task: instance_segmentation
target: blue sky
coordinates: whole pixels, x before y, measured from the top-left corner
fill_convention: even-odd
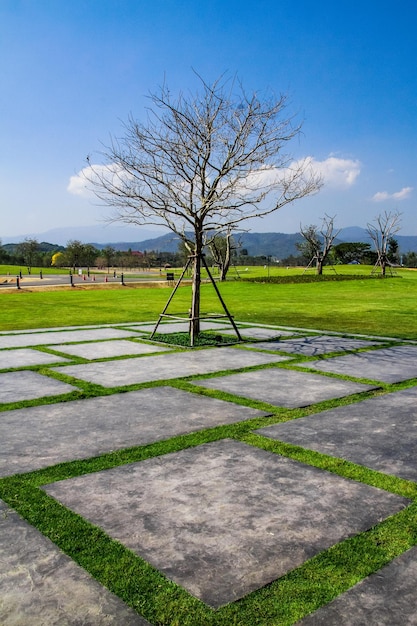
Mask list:
[[[172,91],[193,89],[197,83],[192,67],[210,82],[226,71],[239,76],[248,91],[269,89],[290,95],[290,109],[303,123],[303,133],[290,149],[295,159],[310,157],[326,183],[320,193],[291,205],[252,225],[254,231],[296,232],[301,224],[318,224],[326,213],[335,217],[335,227],[365,226],[383,212],[397,210],[402,213],[402,234],[417,234],[417,3],[413,0],[399,2],[366,0],[345,2],[272,0],[245,1],[137,0],[0,0],[0,238],[43,232],[58,227],[98,225],[112,212],[80,192],[76,176],[86,165],[86,155],[94,156],[112,135],[120,136],[123,121],[130,115],[143,120],[148,93],[155,90],[165,79]]]

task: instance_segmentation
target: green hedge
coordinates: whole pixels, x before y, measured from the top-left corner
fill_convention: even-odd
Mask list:
[[[303,275],[281,276],[274,276],[270,277],[264,276],[249,278],[244,277],[241,280],[245,282],[277,284],[300,283],[331,282],[331,281],[336,282],[350,280],[369,280],[395,278],[399,276],[365,275],[336,275],[338,274],[330,275],[314,275]]]

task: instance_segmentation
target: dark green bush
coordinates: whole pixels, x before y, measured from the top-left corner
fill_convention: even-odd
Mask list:
[[[278,284],[301,283],[332,282],[330,281],[336,282],[350,280],[369,280],[394,278],[394,276],[384,277],[380,275],[349,275],[336,274],[332,275],[301,275],[287,276],[259,277],[247,278],[245,277],[241,280],[245,282]]]

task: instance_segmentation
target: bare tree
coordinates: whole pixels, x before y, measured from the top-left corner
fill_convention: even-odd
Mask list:
[[[373,242],[378,256],[375,268],[380,267],[382,276],[386,276],[386,268],[391,265],[389,258],[389,251],[390,241],[393,237],[393,235],[399,231],[401,227],[401,213],[397,211],[388,212],[386,211],[382,214],[381,214],[375,218],[375,224],[367,224],[367,231]]]
[[[244,220],[269,214],[286,205],[317,191],[322,181],[312,170],[308,160],[294,161],[285,151],[287,144],[299,135],[301,127],[286,115],[287,97],[260,99],[257,94],[248,95],[238,81],[229,81],[223,76],[210,85],[199,76],[200,88],[195,95],[174,97],[165,85],[151,95],[146,123],[140,123],[130,117],[124,127],[124,137],[113,139],[103,154],[104,165],[89,165],[84,172],[96,195],[116,210],[112,219],[139,225],[150,224],[166,226],[185,242],[193,258],[193,281],[191,311],[191,336],[197,336],[200,328],[200,294],[202,250],[209,242],[208,233],[226,232]]]
[[[227,273],[230,267],[233,249],[234,250],[238,249],[233,238],[231,229],[229,228],[225,234],[219,234],[211,238],[208,246],[213,259],[214,265],[218,267],[221,281],[226,280]]]
[[[322,219],[322,224],[321,229],[315,225],[304,227],[300,224],[300,232],[305,240],[305,243],[298,244],[298,248],[310,256],[311,262],[315,260],[317,275],[322,275],[323,271],[323,266],[331,249],[334,240],[341,230],[334,232],[334,222],[335,216],[331,217],[326,215]]]

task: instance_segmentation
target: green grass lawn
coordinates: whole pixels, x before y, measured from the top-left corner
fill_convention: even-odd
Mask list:
[[[415,380],[395,385],[383,385],[377,390],[321,403],[302,409],[284,409],[248,399],[231,398],[221,392],[199,389],[198,393],[243,404],[264,410],[268,416],[204,430],[146,445],[106,453],[94,458],[67,462],[43,469],[0,479],[0,497],[98,580],[156,626],[290,626],[305,615],[331,600],[417,543],[417,484],[333,457],[260,436],[254,430],[268,425],[297,418],[376,395],[392,392],[412,385]],[[224,438],[234,439],[350,479],[401,495],[414,501],[411,505],[367,531],[346,539],[317,555],[283,577],[237,601],[214,611],[167,579],[145,561],[106,534],[47,495],[40,487],[49,483],[148,459]],[[362,277],[351,281],[290,284],[251,283],[231,277],[227,282],[219,285],[222,295],[235,318],[246,323],[259,323],[417,339],[417,272],[403,271],[395,278],[369,280],[369,267]],[[156,320],[171,292],[171,288],[140,288],[119,286],[112,288],[41,290],[25,289],[0,293],[0,330],[23,329],[146,321]],[[90,384],[77,381],[78,389],[59,400],[65,401],[121,392],[127,388],[104,390]],[[220,312],[220,305],[210,284],[202,286],[202,308],[206,313]],[[189,287],[181,287],[172,303],[171,312],[185,312],[189,309],[191,291]],[[191,379],[170,380],[168,385],[196,393]],[[3,406],[7,410],[57,401],[41,399]],[[64,375],[36,365],[31,369],[73,382]],[[247,268],[251,278],[265,276],[265,268]],[[286,275],[286,268],[273,268],[276,275]],[[132,390],[161,384],[131,385]]]
[[[403,269],[396,278],[369,280],[369,268],[363,279],[335,282],[287,284],[252,283],[234,279],[232,273],[229,280],[219,285],[223,297],[231,313],[236,320],[355,333],[373,334],[417,339],[417,272]],[[170,288],[137,288],[127,286],[114,289],[88,289],[76,288],[51,291],[40,291],[24,289],[6,293],[0,292],[0,330],[22,329],[154,320],[162,310],[171,292]],[[221,312],[220,304],[211,285],[205,284],[202,288],[202,310],[208,313]],[[191,291],[189,287],[181,287],[172,301],[169,312],[186,313],[190,305]],[[251,268],[251,276],[260,275],[264,268]]]

